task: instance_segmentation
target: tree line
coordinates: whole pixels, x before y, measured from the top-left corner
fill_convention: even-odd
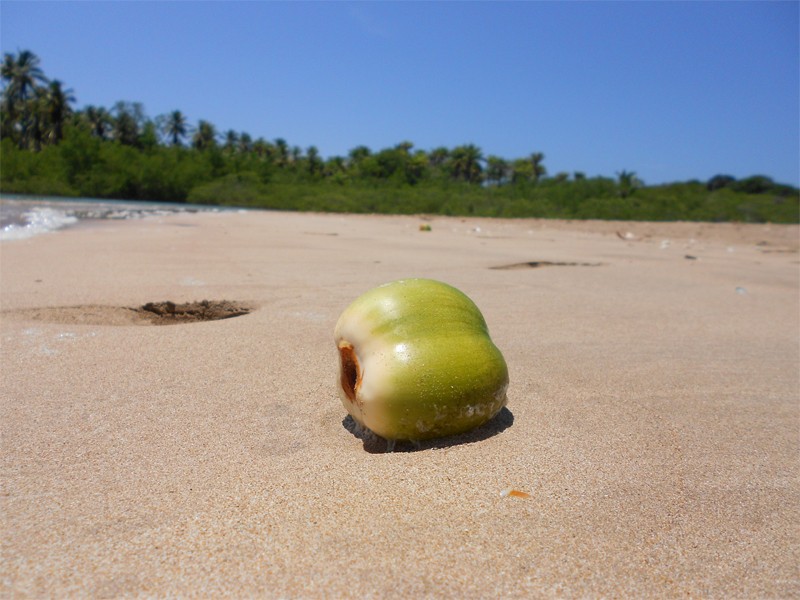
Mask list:
[[[159,145],[193,149],[199,151],[218,149],[227,155],[252,154],[280,168],[303,169],[309,176],[334,177],[355,170],[359,176],[386,179],[394,177],[406,183],[415,183],[437,171],[453,179],[473,183],[485,182],[497,184],[523,181],[537,181],[548,173],[543,164],[544,154],[535,151],[528,157],[511,161],[492,155],[484,158],[481,149],[472,143],[451,148],[439,147],[429,152],[419,149],[413,151],[413,143],[406,141],[376,153],[364,145],[353,148],[346,157],[336,156],[323,160],[315,145],[304,149],[289,145],[283,137],[270,140],[260,137],[254,140],[249,133],[230,130],[219,133],[214,124],[202,119],[194,127],[179,109],[150,119],[141,103],[120,101],[110,109],[89,105],[80,110],[72,109],[75,99],[72,89],[65,89],[62,81],[46,79],[36,54],[26,50],[16,55],[5,53],[2,69],[4,86],[2,102],[2,137],[13,141],[18,148],[39,151],[45,146],[61,143],[67,126],[80,127],[101,141],[110,141],[141,150],[147,150]]]
[[[588,177],[582,172],[548,174],[541,151],[514,160],[486,154],[475,143],[421,150],[408,140],[376,152],[361,144],[344,156],[322,157],[315,145],[303,149],[279,137],[271,140],[232,130],[219,132],[213,123],[200,119],[194,126],[180,109],[150,119],[141,103],[120,101],[110,108],[89,105],[76,110],[74,92],[57,79],[47,79],[34,52],[27,50],[15,54],[5,53],[2,66],[3,95],[0,103],[1,191],[55,195],[209,203],[306,210],[332,210],[362,212],[424,212],[497,216],[554,216],[572,218],[690,219],[797,222],[798,218],[798,189],[773,182],[768,176],[755,176],[739,180],[729,175],[717,175],[706,182],[693,181],[663,186],[645,186],[633,171],[622,170],[613,177]]]

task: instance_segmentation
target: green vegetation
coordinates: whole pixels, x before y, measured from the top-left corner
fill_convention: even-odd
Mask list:
[[[415,214],[420,213],[501,217],[535,217],[589,219],[730,221],[800,223],[800,191],[759,174],[741,180],[718,174],[705,183],[694,181],[647,187],[632,171],[622,170],[613,177],[586,177],[583,173],[547,175],[542,152],[511,160],[492,155],[484,157],[482,150],[473,144],[422,151],[408,141],[374,152],[364,145],[352,149],[348,155],[323,159],[314,145],[304,150],[279,138],[270,141],[234,131],[218,134],[214,125],[201,119],[194,128],[179,109],[151,120],[139,103],[119,102],[110,109],[90,106],[74,111],[72,91],[45,77],[34,54],[26,50],[16,55],[6,54],[2,65],[3,92],[0,107],[0,192],[230,205],[288,210]]]

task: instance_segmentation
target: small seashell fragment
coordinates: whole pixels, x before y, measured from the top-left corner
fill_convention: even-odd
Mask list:
[[[510,488],[501,492],[501,497],[507,497],[509,496],[521,498],[531,498],[530,494]]]

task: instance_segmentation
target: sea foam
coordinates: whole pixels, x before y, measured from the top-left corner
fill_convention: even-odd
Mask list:
[[[3,214],[4,225],[0,231],[0,240],[16,240],[28,238],[35,235],[54,231],[78,222],[78,218],[62,210],[46,207],[35,207],[17,214]]]
[[[236,210],[228,207],[200,206],[181,203],[162,203],[135,201],[101,200],[82,198],[71,199],[61,198],[47,198],[30,196],[2,195],[0,199],[0,241],[25,239],[41,234],[56,231],[83,221],[140,219],[150,217],[162,217],[182,213],[213,212],[225,212]]]

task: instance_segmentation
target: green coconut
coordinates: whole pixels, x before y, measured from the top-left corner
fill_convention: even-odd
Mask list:
[[[339,317],[334,334],[339,356],[339,374],[337,386],[343,405],[356,422],[387,440],[423,440],[459,434],[480,426],[495,416],[507,403],[508,370],[503,356],[491,340],[485,320],[475,303],[463,293],[450,285],[430,279],[406,279],[381,285],[356,299]]]

